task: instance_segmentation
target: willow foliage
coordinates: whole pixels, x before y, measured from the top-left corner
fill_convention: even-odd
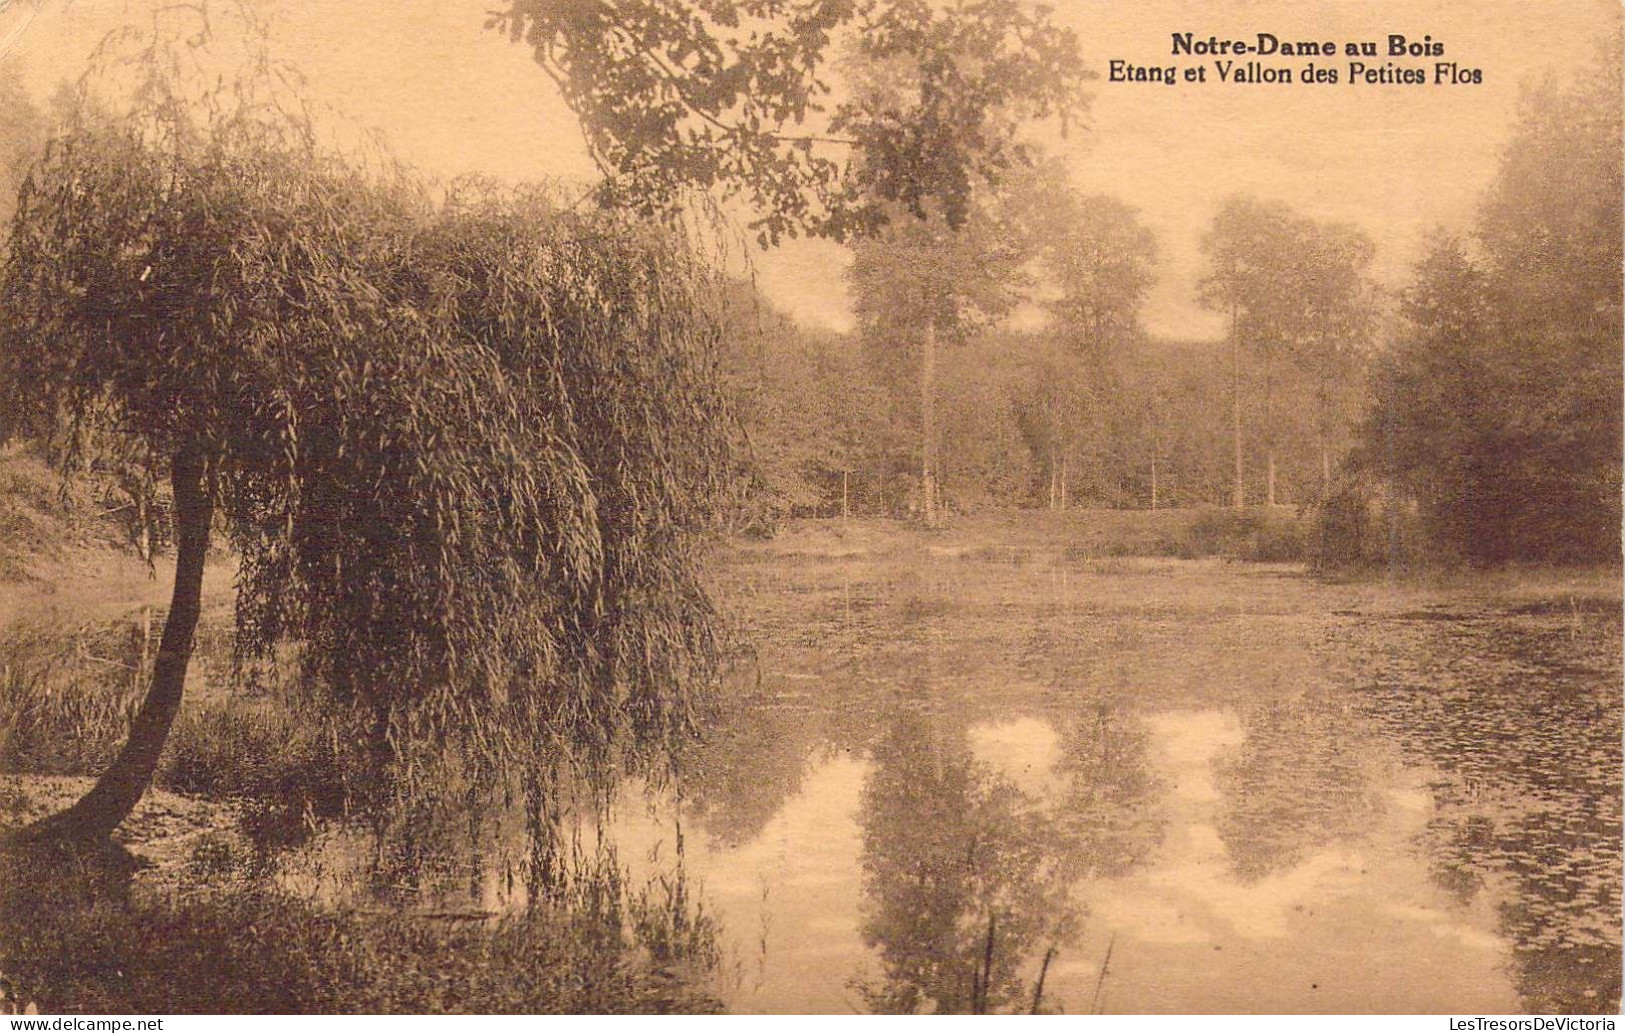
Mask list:
[[[291,643],[303,673],[396,747],[457,737],[491,764],[563,756],[598,764],[681,731],[717,653],[711,606],[697,576],[696,544],[728,466],[728,426],[712,362],[717,331],[705,308],[710,276],[684,240],[610,214],[565,213],[540,193],[461,183],[440,202],[402,176],[380,176],[263,135],[223,133],[182,146],[116,123],[83,126],[54,144],[21,192],[0,297],[7,318],[0,379],[18,402],[14,427],[54,425],[113,434],[159,475],[181,453],[202,458],[218,518],[239,554],[238,645],[243,658],[265,657]]]

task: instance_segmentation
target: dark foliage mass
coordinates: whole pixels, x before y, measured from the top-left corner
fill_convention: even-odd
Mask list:
[[[1030,157],[1011,129],[1022,120],[1070,116],[1086,73],[1073,32],[1055,26],[1046,8],[986,0],[942,6],[885,0],[637,0],[615,3],[512,0],[493,12],[488,24],[525,43],[581,121],[590,152],[605,175],[604,197],[649,215],[679,208],[690,191],[716,188],[750,202],[763,243],[805,231],[841,237],[869,232],[885,221],[885,206],[896,204],[923,217],[928,202],[938,203],[956,228],[970,215],[974,186],[1024,166]],[[836,54],[846,45],[859,61],[904,70],[910,88],[901,95],[835,94],[830,82]]]
[[[649,890],[600,895],[587,906],[541,908],[491,923],[453,922],[438,916],[326,909],[264,884],[227,879],[230,850],[203,850],[204,838],[192,859],[229,887],[200,895],[132,894],[129,886],[92,863],[44,871],[16,863],[0,871],[0,895],[8,921],[0,925],[0,940],[7,952],[6,989],[15,1000],[35,1002],[46,1013],[319,1014],[570,1014],[716,1012],[720,1006],[699,980],[715,952],[714,930],[685,928]]]
[[[1374,404],[1364,432],[1364,464],[1416,501],[1426,533],[1436,544],[1474,562],[1618,560],[1621,517],[1621,113],[1618,49],[1569,85],[1546,84],[1528,94],[1495,183],[1483,203],[1473,241],[1439,240],[1417,269],[1416,282],[1404,298],[1405,331],[1376,371]]]
[[[363,729],[395,748],[454,734],[489,762],[538,755],[608,762],[619,745],[658,740],[687,726],[690,687],[705,679],[716,652],[710,605],[697,579],[694,546],[726,473],[730,434],[712,367],[716,326],[705,313],[706,274],[683,241],[612,215],[562,213],[542,195],[462,184],[439,204],[402,176],[375,176],[242,127],[195,141],[164,140],[133,125],[86,125],[55,143],[20,194],[2,295],[9,319],[0,379],[17,389],[12,428],[66,427],[68,463],[82,455],[71,443],[95,430],[155,475],[195,468],[239,556],[238,647],[246,659],[292,644],[306,679],[352,707]]]

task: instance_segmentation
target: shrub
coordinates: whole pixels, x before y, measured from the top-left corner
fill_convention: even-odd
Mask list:
[[[1265,521],[1243,550],[1240,558],[1250,561],[1278,563],[1303,561],[1308,557],[1303,535],[1296,522],[1282,521]]]
[[[242,819],[245,833],[261,847],[290,846],[302,841],[308,832],[307,817],[332,818],[344,814],[360,758],[341,751],[333,724],[314,707],[293,705],[282,700],[241,698],[203,704],[181,711],[156,780],[159,785],[176,792],[216,799],[236,799],[246,804]]]
[[[1451,567],[1463,562],[1461,555],[1448,545],[1427,534],[1416,507],[1395,498],[1391,492],[1368,483],[1356,482],[1342,486],[1315,512],[1311,563],[1318,571],[1346,572],[1383,567],[1393,570],[1415,570],[1431,567]]]
[[[79,775],[100,771],[114,756],[127,732],[136,694],[133,683],[120,689],[78,678],[62,666],[28,664],[25,660],[0,667],[0,773],[16,774]]]
[[[1303,536],[1296,519],[1287,515],[1256,510],[1211,510],[1203,510],[1190,525],[1181,543],[1180,555],[1184,558],[1217,556],[1253,562],[1299,562],[1307,557]]]

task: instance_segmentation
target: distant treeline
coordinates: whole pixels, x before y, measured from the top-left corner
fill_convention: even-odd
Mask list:
[[[1098,507],[1136,509],[1230,504],[1233,491],[1231,368],[1228,345],[1141,339],[1091,381],[1074,373],[1081,359],[1045,333],[997,332],[948,351],[940,360],[940,480],[949,509]],[[919,506],[918,404],[907,388],[888,384],[858,337],[800,328],[778,312],[762,309],[761,326],[729,338],[727,359],[741,415],[757,461],[759,518],[859,515],[904,517]],[[1307,504],[1320,499],[1320,455],[1314,425],[1312,385],[1290,371],[1275,387],[1277,503]],[[1247,497],[1262,501],[1266,490],[1265,441],[1243,440]],[[1250,425],[1262,418],[1262,373],[1248,369],[1243,378],[1243,417]],[[1338,441],[1339,456],[1350,447],[1347,432]]]
[[[1107,198],[1076,199],[1044,183],[1042,232],[1005,261],[1040,267],[1049,290],[1047,327],[1030,333],[1010,330],[964,276],[992,269],[973,232],[961,232],[947,251],[942,233],[910,226],[859,248],[852,278],[860,325],[851,335],[800,328],[741,285],[724,327],[724,363],[755,460],[755,489],[740,522],[764,528],[787,516],[918,515],[930,483],[942,509],[1286,505],[1315,512],[1321,560],[1331,564],[1618,560],[1621,517],[1621,147],[1618,44],[1587,72],[1528,91],[1496,177],[1467,233],[1437,232],[1407,285],[1383,291],[1366,276],[1374,247],[1356,228],[1306,219],[1280,205],[1235,196],[1220,209],[1202,243],[1208,264],[1200,301],[1225,316],[1231,333],[1222,342],[1172,342],[1147,335],[1137,319],[1156,249],[1131,210]],[[916,300],[958,295],[940,310]],[[981,322],[961,317],[980,304]],[[1004,211],[999,226],[1021,225]]]

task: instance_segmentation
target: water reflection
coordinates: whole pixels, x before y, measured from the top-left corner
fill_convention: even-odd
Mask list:
[[[815,753],[826,746],[816,711],[795,697],[781,679],[751,688],[734,684],[729,691],[738,693],[737,705],[728,707],[727,716],[712,723],[703,742],[687,752],[680,762],[683,791],[690,813],[714,842],[735,847],[758,837],[787,801],[802,792]]]
[[[1165,832],[1165,816],[1156,805],[1166,788],[1151,768],[1149,759],[1150,733],[1142,718],[1119,696],[1097,702],[1080,717],[1063,724],[1063,755],[1056,761],[1055,772],[1063,782],[1055,816],[1066,843],[1064,865],[1069,878],[1076,880],[1120,876],[1145,863]]]
[[[1227,803],[1216,824],[1237,873],[1244,881],[1254,881],[1286,870],[1301,861],[1311,850],[1341,841],[1357,840],[1382,819],[1387,799],[1380,789],[1381,750],[1374,749],[1370,731],[1347,696],[1321,691],[1312,691],[1265,702],[1243,712],[1241,740],[1220,760],[1217,775]]]
[[[801,782],[753,838],[698,836],[690,867],[716,917],[737,975],[724,1000],[740,1011],[1027,1011],[1040,990],[1043,1010],[1349,1012],[1517,1009],[1509,943],[1497,933],[1498,893],[1461,897],[1438,885],[1418,844],[1437,816],[1427,769],[1406,768],[1358,716],[1314,697],[1281,699],[1246,710],[1143,710],[1117,695],[978,724],[915,704],[914,693],[898,692],[890,709],[865,714],[862,729],[886,714],[881,732],[845,730],[868,748],[815,747],[801,759]],[[668,807],[619,818],[619,842],[648,854],[671,836]],[[1321,740],[1341,735],[1356,759],[1311,778],[1304,764],[1344,753]],[[1254,816],[1291,810],[1283,828]],[[729,813],[727,802],[713,798],[704,814]]]
[[[1431,773],[1429,791],[1438,808],[1423,840],[1436,884],[1463,901],[1492,897],[1500,932],[1511,941],[1522,1006],[1536,1012],[1603,1012],[1617,1010],[1621,987],[1621,624],[1617,603],[1584,611],[1574,606],[1501,612],[1456,605],[1383,619],[1355,615],[1338,630],[1338,643],[1326,646],[1374,727],[1401,749],[1408,762]]]
[[[877,953],[883,976],[857,984],[871,1010],[893,1013],[938,1012],[975,1013],[1037,1009],[1042,1001],[1018,972],[1034,955],[1051,953],[1067,941],[1077,920],[1062,877],[1062,843],[1059,830],[1028,793],[973,756],[965,737],[937,726],[920,714],[906,714],[876,746],[860,806],[863,942]]]
[[[1503,973],[1508,954],[1486,911],[1455,907],[1432,883],[1411,845],[1432,808],[1422,784],[1398,775],[1380,788],[1385,800],[1361,835],[1316,845],[1322,838],[1311,826],[1286,851],[1267,846],[1268,856],[1297,858],[1263,874],[1240,862],[1232,844],[1245,844],[1245,825],[1232,825],[1238,781],[1226,774],[1236,757],[1247,757],[1249,724],[1231,711],[1165,711],[1147,716],[1149,767],[1167,789],[1159,801],[1167,831],[1143,868],[1093,883],[1083,893],[1093,916],[1074,963],[1053,973],[1058,985],[1086,990],[1099,981],[1100,957],[1114,950],[1102,1010],[1134,1012],[1335,1012],[1477,1010],[1516,1007]]]
[[[466,1005],[538,1007],[537,958],[568,961],[574,986],[604,985],[628,1008],[706,1007],[712,992],[737,1011],[1006,1011],[1049,1010],[1141,1012],[1610,1011],[1619,999],[1621,709],[1619,612],[1350,611],[1339,587],[1292,581],[1269,615],[1232,612],[1254,587],[1210,567],[1200,573],[1216,603],[1192,617],[1193,577],[1092,582],[1089,591],[1162,593],[1136,611],[1055,607],[1047,571],[1001,565],[996,600],[960,605],[958,584],[898,580],[894,599],[871,583],[834,584],[831,624],[788,613],[756,683],[730,687],[726,712],[681,764],[681,787],[623,786],[611,814],[580,800],[559,850],[539,860],[528,848],[524,809],[445,780],[445,801],[367,828],[292,810],[288,835],[265,835],[254,810],[188,834],[182,857],[99,884],[7,882],[0,912],[0,969],[59,1009],[172,1010],[181,984],[195,1003],[231,1004],[226,979],[185,980],[229,930],[260,929],[259,945],[237,938],[225,971],[250,988],[235,1008],[452,1007],[402,975],[435,958]],[[123,684],[142,662],[141,637],[123,626],[91,636],[72,670]],[[367,1000],[338,990],[363,975],[387,989]],[[546,985],[576,1007],[610,1006]],[[638,958],[642,982],[624,980],[626,957]]]

